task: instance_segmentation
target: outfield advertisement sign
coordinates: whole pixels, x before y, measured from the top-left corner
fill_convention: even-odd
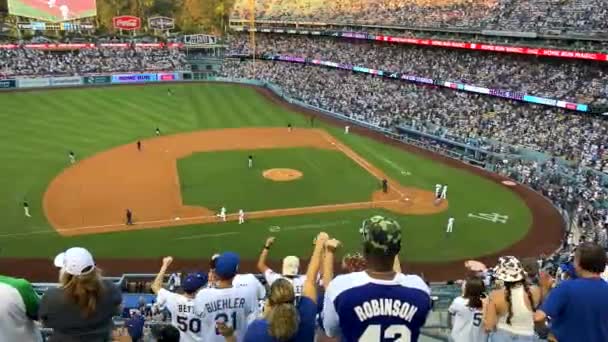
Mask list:
[[[156,75],[159,82],[173,81],[177,81],[182,79],[181,74],[182,73],[160,73]]]
[[[50,79],[48,78],[29,78],[25,79],[19,79],[17,80],[17,84],[18,88],[38,88],[47,87],[51,85]]]
[[[144,74],[126,74],[112,75],[111,83],[122,83],[137,83],[156,82],[158,81],[157,74],[149,73]]]
[[[12,79],[2,79],[4,80],[0,80],[0,89],[16,88],[16,81]]]
[[[50,86],[67,86],[82,85],[83,83],[83,78],[78,76],[73,76],[75,77],[55,77],[51,78]]]
[[[110,76],[86,76],[88,77],[84,77],[84,83],[87,84],[108,84],[112,83],[112,77]]]

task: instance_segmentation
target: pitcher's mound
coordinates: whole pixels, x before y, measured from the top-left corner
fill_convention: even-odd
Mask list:
[[[273,169],[264,170],[263,175],[264,177],[273,181],[284,182],[296,180],[302,177],[303,173],[297,170],[284,168],[277,168]]]

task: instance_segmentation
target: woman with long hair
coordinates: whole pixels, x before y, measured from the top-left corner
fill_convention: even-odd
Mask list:
[[[122,298],[120,290],[110,281],[101,279],[101,271],[96,267],[92,256],[85,248],[76,247],[69,249],[55,258],[55,266],[60,268],[59,280],[60,286],[47,290],[41,300],[39,315],[45,326],[53,329],[53,335],[49,341],[81,341],[102,342],[111,341],[111,333],[113,326],[112,317],[118,314]]]
[[[314,250],[308,268],[306,280],[304,284],[302,296],[297,301],[293,285],[286,279],[277,280],[271,286],[267,301],[265,306],[263,318],[252,322],[247,331],[244,342],[262,342],[271,341],[309,342],[314,340],[317,309],[317,292],[315,283],[321,262],[321,255],[324,248],[334,249],[339,245],[338,241],[329,239],[327,233],[320,233],[316,239]]]
[[[485,287],[481,278],[469,278],[464,283],[462,296],[455,298],[448,310],[452,318],[452,326],[451,337],[453,342],[487,342],[487,335],[483,326],[483,308],[485,304]]]
[[[505,342],[509,341],[526,342],[535,342],[535,335],[533,314],[541,299],[541,294],[538,287],[529,285],[527,275],[518,259],[510,256],[500,258],[498,264],[494,269],[495,278],[503,284],[502,288],[496,289],[490,294],[488,304],[484,312],[484,324],[487,331],[491,331],[490,342]]]

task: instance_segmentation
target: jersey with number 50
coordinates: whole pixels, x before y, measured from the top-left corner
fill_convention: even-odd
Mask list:
[[[171,313],[171,324],[180,331],[180,342],[202,342],[204,341],[201,335],[202,324],[200,319],[195,313],[193,308],[194,304],[194,300],[185,296],[171,292],[162,288],[158,293],[157,302],[160,306],[165,308]]]
[[[341,341],[346,342],[386,342],[384,341],[416,342],[431,308],[430,290],[420,277],[412,275],[397,274],[393,280],[382,280],[371,278],[366,272],[357,272],[336,277],[329,285],[326,292],[322,317],[325,331],[329,337],[336,337],[341,336]]]
[[[199,291],[195,299],[194,306],[195,311],[202,323],[202,337],[204,342],[222,342],[226,341],[216,328],[216,322],[222,322],[235,330],[234,334],[238,341],[242,341],[246,332],[248,324],[258,316],[258,300],[256,292],[249,287],[232,287],[223,289],[215,288],[210,288]]]
[[[483,322],[483,314],[482,309],[472,308],[468,306],[468,299],[461,297],[456,297],[448,309],[453,318],[453,326],[451,334],[452,340],[455,342],[483,342],[487,341],[487,335],[484,329]]]

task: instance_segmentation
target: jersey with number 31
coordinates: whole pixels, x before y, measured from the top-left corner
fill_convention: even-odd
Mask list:
[[[193,308],[194,304],[194,299],[189,298],[179,294],[174,293],[164,289],[161,289],[158,293],[157,301],[160,306],[165,308],[171,313],[171,324],[180,331],[180,342],[202,342],[203,340],[201,333],[201,321],[195,313]]]
[[[430,290],[420,277],[412,275],[397,274],[393,280],[382,280],[371,278],[366,272],[357,272],[336,277],[329,285],[325,297],[323,313],[323,324],[326,334],[330,337],[336,337],[341,336],[341,342],[386,342],[390,341],[411,342],[416,342],[431,308]]]
[[[222,342],[226,341],[216,328],[216,322],[222,322],[234,329],[237,341],[242,341],[246,332],[249,322],[257,318],[259,305],[257,295],[255,291],[248,287],[232,287],[223,289],[215,288],[210,288],[199,291],[195,299],[194,306],[195,311],[202,323],[202,337],[204,342]]]

